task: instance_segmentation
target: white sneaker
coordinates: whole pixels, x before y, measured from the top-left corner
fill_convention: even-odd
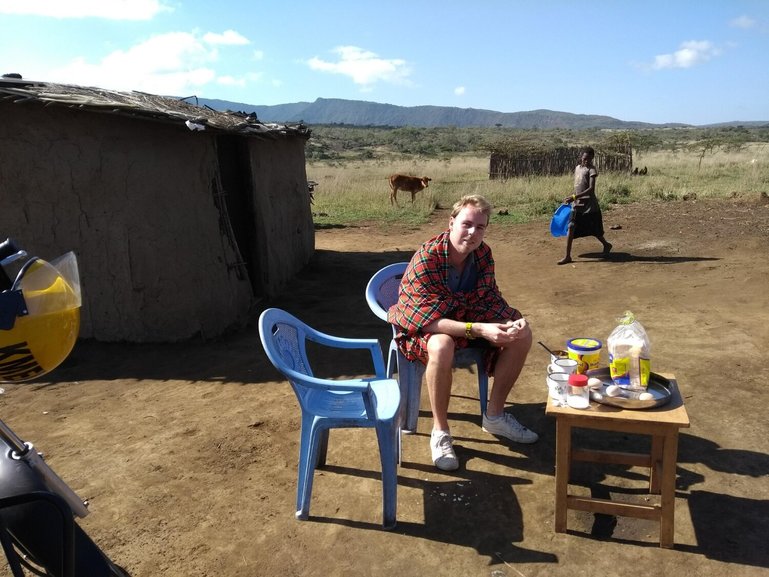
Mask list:
[[[459,463],[452,445],[452,438],[449,432],[440,430],[433,430],[431,436],[430,443],[432,459],[435,466],[439,469],[446,471],[452,471],[459,468]]]
[[[483,415],[482,424],[482,429],[489,433],[507,438],[515,442],[528,444],[536,442],[539,438],[536,433],[528,429],[517,421],[514,416],[508,413],[504,413],[498,417],[489,418],[486,414]]]

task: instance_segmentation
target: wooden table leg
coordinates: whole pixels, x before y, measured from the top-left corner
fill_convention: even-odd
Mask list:
[[[661,513],[660,524],[660,546],[666,548],[672,548],[674,544],[675,491],[678,436],[678,429],[673,428],[667,431],[664,437],[664,446],[662,458],[662,466],[660,500]]]
[[[555,476],[556,488],[555,511],[555,532],[560,533],[566,532],[567,527],[567,502],[569,478],[570,474],[572,428],[567,418],[556,418],[556,455]]]
[[[662,466],[665,443],[665,437],[662,435],[652,435],[651,439],[650,464],[649,494],[660,494],[660,470]]]

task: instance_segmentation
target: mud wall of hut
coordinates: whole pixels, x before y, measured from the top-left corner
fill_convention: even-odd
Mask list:
[[[250,140],[250,158],[253,177],[254,231],[254,244],[251,248],[258,259],[259,267],[254,267],[253,274],[258,275],[257,283],[262,287],[266,295],[274,295],[308,263],[314,251],[315,234],[306,176],[304,149],[305,141],[299,138],[287,140]]]
[[[2,203],[0,214],[0,236],[15,238],[29,253],[48,260],[72,249],[78,257],[83,295],[80,336],[104,341],[169,342],[197,336],[214,337],[247,320],[255,302],[251,280],[237,265],[241,256],[230,238],[216,200],[219,164],[214,136],[204,132],[190,132],[182,122],[178,125],[34,104],[0,103],[0,188]],[[274,229],[262,235],[265,241],[286,248],[269,250],[265,261],[259,265],[271,290],[285,282],[309,259],[310,243],[296,241],[305,215],[311,229],[312,218],[295,207],[283,206]],[[288,148],[277,150],[261,144],[255,146],[251,158],[260,170],[264,161],[277,166],[254,191],[256,197],[270,190],[274,196],[284,189],[277,182],[299,162],[303,166],[292,182],[304,178],[304,158],[287,160],[283,155],[298,153]],[[272,222],[263,212],[274,209],[278,201],[254,199],[262,222]],[[286,244],[281,236],[290,230],[295,232]]]

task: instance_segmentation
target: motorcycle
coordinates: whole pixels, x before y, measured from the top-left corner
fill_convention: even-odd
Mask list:
[[[56,577],[127,577],[129,573],[109,559],[76,522],[75,517],[84,518],[88,513],[87,504],[48,465],[32,443],[24,441],[0,418],[0,541],[13,577],[24,577],[26,570],[37,575]],[[64,361],[75,345],[79,330],[81,299],[79,275],[76,256],[71,252],[49,262],[37,257],[31,257],[11,239],[5,239],[0,246],[0,382],[17,383],[40,377],[54,369]]]

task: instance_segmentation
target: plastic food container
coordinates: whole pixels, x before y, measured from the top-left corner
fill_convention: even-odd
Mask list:
[[[602,342],[597,339],[586,337],[580,337],[571,339],[567,341],[567,351],[570,358],[578,361],[577,374],[584,374],[589,370],[598,369],[600,361],[600,353],[602,346]]]

